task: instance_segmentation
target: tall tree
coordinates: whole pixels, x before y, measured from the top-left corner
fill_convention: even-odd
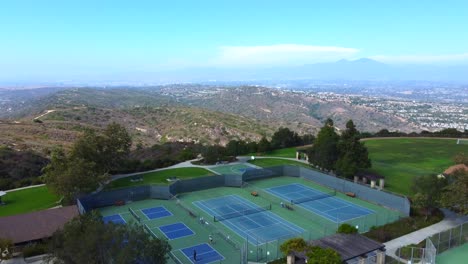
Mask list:
[[[267,138],[265,136],[263,137],[262,137],[257,146],[258,153],[259,152],[266,152],[271,150],[271,145]]]
[[[460,212],[463,214],[468,214],[468,171],[464,170],[456,170],[449,178],[449,183],[443,190],[441,200],[442,205]]]
[[[274,149],[285,148],[290,147],[297,146],[302,144],[302,140],[297,133],[287,128],[280,127],[277,131],[273,134],[271,142],[271,147]]]
[[[86,130],[84,133],[73,145],[69,155],[66,155],[62,149],[55,150],[52,155],[51,162],[44,168],[43,173],[45,181],[58,194],[62,195],[67,203],[72,202],[77,195],[95,190],[99,184],[107,179],[110,171],[115,167],[119,166],[128,154],[131,144],[131,139],[124,127],[112,122],[101,134],[93,130]]]
[[[91,212],[77,217],[65,225],[64,228],[54,233],[50,242],[50,249],[49,260],[54,263],[64,263],[71,264],[86,263],[90,264],[125,263],[167,263],[167,255],[170,251],[171,247],[166,240],[152,239],[140,226],[132,224],[123,225],[109,224],[104,224],[99,214],[95,212]]]
[[[327,170],[332,170],[335,168],[335,164],[337,160],[339,155],[338,146],[339,136],[335,131],[333,122],[330,118],[326,120],[325,125],[321,129],[318,134],[313,146],[309,151],[309,162],[312,164],[317,165]]]
[[[412,188],[415,194],[413,198],[413,206],[424,211],[426,218],[432,214],[433,209],[438,207],[440,205],[440,201],[443,189],[447,186],[447,180],[444,178],[440,178],[435,175],[427,175],[425,176],[420,176],[416,178],[413,183]]]
[[[346,177],[351,178],[356,174],[359,169],[367,168],[371,167],[371,162],[368,156],[368,151],[364,144],[360,140],[360,133],[356,128],[352,120],[349,120],[346,124],[346,130],[342,134],[338,145],[339,153],[339,158],[336,164],[336,170],[338,175]]]

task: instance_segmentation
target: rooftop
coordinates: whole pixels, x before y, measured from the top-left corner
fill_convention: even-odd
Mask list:
[[[0,217],[0,233],[2,238],[7,238],[12,240],[14,244],[17,244],[51,237],[54,232],[62,227],[73,218],[80,215],[76,206],[67,206],[65,207],[44,210],[35,212],[4,217]]]

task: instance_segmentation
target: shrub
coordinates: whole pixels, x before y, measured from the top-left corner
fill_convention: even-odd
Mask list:
[[[337,231],[337,233],[346,234],[354,234],[358,232],[358,229],[355,227],[350,225],[350,224],[345,223],[341,225],[340,225]]]
[[[25,246],[22,251],[23,255],[24,258],[40,255],[47,253],[48,248],[47,245],[48,244],[40,243],[32,243]]]

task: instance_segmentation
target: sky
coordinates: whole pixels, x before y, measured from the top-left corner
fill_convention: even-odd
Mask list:
[[[372,58],[388,64],[468,64],[468,1],[433,0],[417,1],[382,0],[304,1],[262,1],[250,0],[222,1],[137,0],[133,1],[75,0],[66,1],[30,0],[3,0],[0,9],[0,78],[24,78],[28,76],[47,76],[55,78],[80,73],[104,74],[114,72],[148,72],[175,69],[208,67],[225,68],[271,67],[289,65],[298,65],[336,61],[342,59]]]

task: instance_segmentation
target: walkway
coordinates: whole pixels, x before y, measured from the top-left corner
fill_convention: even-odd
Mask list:
[[[384,244],[386,248],[386,254],[396,259],[395,251],[399,248],[408,245],[413,244],[417,244],[424,240],[428,237],[443,231],[450,229],[467,221],[468,221],[468,215],[462,216],[458,215],[455,213],[445,209],[442,209],[445,215],[445,219],[440,222],[422,229],[418,230],[385,243]]]

